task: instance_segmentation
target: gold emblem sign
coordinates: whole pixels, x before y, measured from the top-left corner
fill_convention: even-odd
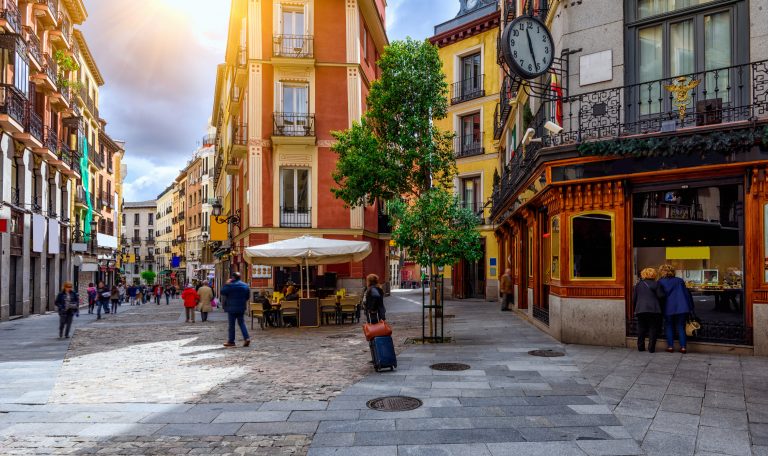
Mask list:
[[[684,76],[681,76],[674,79],[674,83],[669,85],[665,85],[664,88],[671,93],[674,94],[673,104],[678,107],[680,120],[684,120],[687,106],[691,99],[691,91],[699,85],[701,81],[699,80],[690,79]]]

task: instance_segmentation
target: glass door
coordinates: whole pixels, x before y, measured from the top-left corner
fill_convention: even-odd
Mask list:
[[[287,136],[304,136],[310,127],[308,116],[308,85],[284,84],[282,92],[283,133]]]

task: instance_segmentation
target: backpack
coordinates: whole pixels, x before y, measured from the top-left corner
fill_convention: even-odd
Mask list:
[[[97,296],[97,293],[95,289],[88,289],[88,295],[89,301],[95,301]]]

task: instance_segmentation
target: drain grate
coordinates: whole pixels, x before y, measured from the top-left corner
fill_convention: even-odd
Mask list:
[[[460,363],[438,363],[430,366],[431,369],[439,371],[460,371],[469,370],[470,366],[466,364]]]
[[[423,402],[416,398],[404,396],[388,396],[386,397],[382,397],[370,400],[366,404],[368,408],[380,411],[390,411],[394,412],[401,411],[408,411],[416,409],[422,406]]]
[[[529,355],[543,357],[560,357],[565,356],[565,353],[558,351],[547,349],[545,350],[533,350],[528,352]]]

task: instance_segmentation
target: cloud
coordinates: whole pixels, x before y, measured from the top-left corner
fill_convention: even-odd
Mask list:
[[[186,164],[186,160],[177,165],[173,164],[159,165],[157,160],[151,160],[126,154],[123,162],[128,166],[128,176],[123,186],[124,201],[139,201],[155,199],[178,175],[179,171]]]
[[[387,30],[390,41],[403,39],[409,36],[416,39],[425,39],[434,35],[434,26],[455,17],[459,9],[459,2],[455,0],[389,0],[387,11]]]

